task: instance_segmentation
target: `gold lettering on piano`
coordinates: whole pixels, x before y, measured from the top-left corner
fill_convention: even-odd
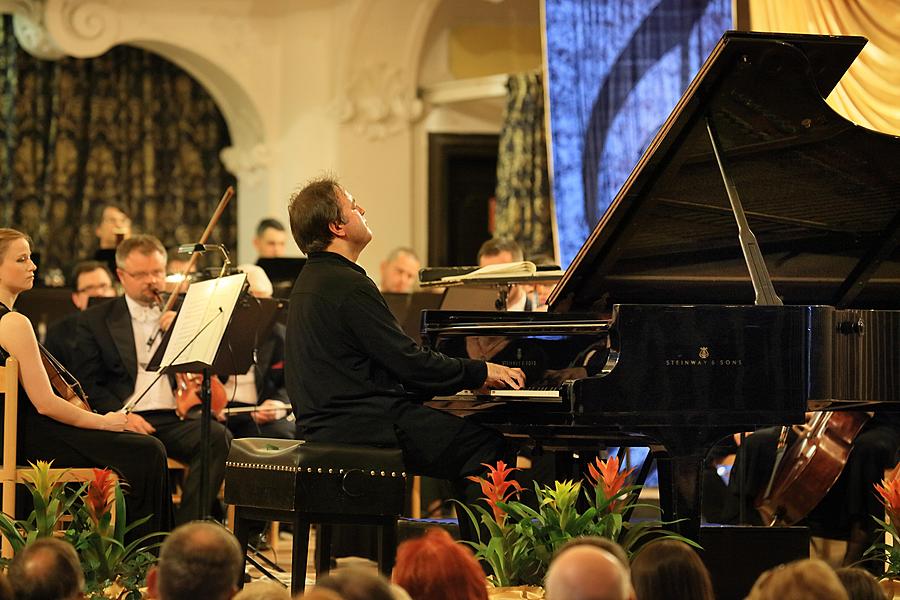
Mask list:
[[[735,367],[739,367],[744,365],[742,359],[667,359],[664,366],[708,367],[716,366]]]

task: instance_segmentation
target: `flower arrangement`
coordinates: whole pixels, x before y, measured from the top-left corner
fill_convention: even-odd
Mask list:
[[[487,465],[487,477],[469,477],[479,483],[490,511],[480,506],[470,507],[459,505],[480,533],[478,542],[467,542],[475,551],[476,557],[485,561],[493,571],[489,579],[494,586],[541,585],[550,561],[559,548],[569,540],[585,536],[600,536],[616,541],[630,554],[637,550],[640,541],[649,536],[679,539],[696,547],[695,543],[662,528],[667,524],[659,520],[626,521],[623,516],[629,509],[641,507],[658,511],[657,507],[638,504],[640,486],[626,485],[633,469],[620,471],[619,458],[613,457],[605,460],[598,458],[589,466],[585,481],[562,481],[543,487],[535,485],[537,510],[512,498],[524,491],[520,485],[508,477],[516,470],[499,461],[496,466]],[[588,508],[579,513],[578,501],[583,494]],[[487,540],[481,539],[480,521],[490,535]]]
[[[9,540],[15,554],[37,538],[56,535],[73,544],[85,573],[86,593],[87,598],[116,598],[122,600],[136,600],[142,597],[140,590],[150,566],[157,560],[152,552],[161,542],[151,540],[162,537],[165,533],[152,533],[126,544],[124,536],[148,520],[149,516],[135,521],[127,525],[125,500],[120,483],[109,469],[93,469],[94,478],[74,489],[65,487],[63,472],[52,476],[50,469],[52,462],[37,461],[25,477],[25,484],[30,490],[35,508],[25,520],[14,520],[0,512],[0,533]]]
[[[891,470],[882,482],[873,486],[878,494],[885,509],[886,520],[873,516],[882,535],[878,536],[877,541],[863,554],[863,559],[883,561],[886,566],[885,572],[881,575],[882,579],[900,579],[900,537],[896,528],[900,514],[900,479],[898,475],[900,471],[900,465]],[[890,545],[885,542],[883,534],[890,534],[894,542]]]

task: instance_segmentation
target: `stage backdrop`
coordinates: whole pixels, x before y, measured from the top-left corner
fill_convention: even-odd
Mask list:
[[[545,0],[549,106],[554,198],[562,266],[567,267],[609,204],[723,32],[732,28],[731,0]]]

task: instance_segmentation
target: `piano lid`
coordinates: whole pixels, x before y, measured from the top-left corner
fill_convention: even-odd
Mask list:
[[[726,32],[665,123],[568,269],[550,301],[551,311],[596,310],[618,303],[700,304],[753,303],[754,292],[737,237],[737,227],[704,123],[708,115],[716,128],[729,173],[737,187],[750,227],[756,235],[777,292],[787,304],[824,304],[873,308],[900,308],[900,138],[863,128],[839,116],[823,101],[866,43],[863,37]]]

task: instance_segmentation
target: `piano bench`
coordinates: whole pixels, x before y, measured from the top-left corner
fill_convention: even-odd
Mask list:
[[[351,445],[262,438],[234,439],[226,464],[225,502],[235,506],[234,532],[246,556],[249,534],[249,521],[282,521],[293,523],[292,574],[291,595],[304,591],[306,574],[310,524],[318,524],[315,561],[317,578],[330,570],[331,524],[356,524],[378,526],[378,569],[389,578],[395,560],[397,541],[397,521],[405,506],[405,471],[400,450]]]

